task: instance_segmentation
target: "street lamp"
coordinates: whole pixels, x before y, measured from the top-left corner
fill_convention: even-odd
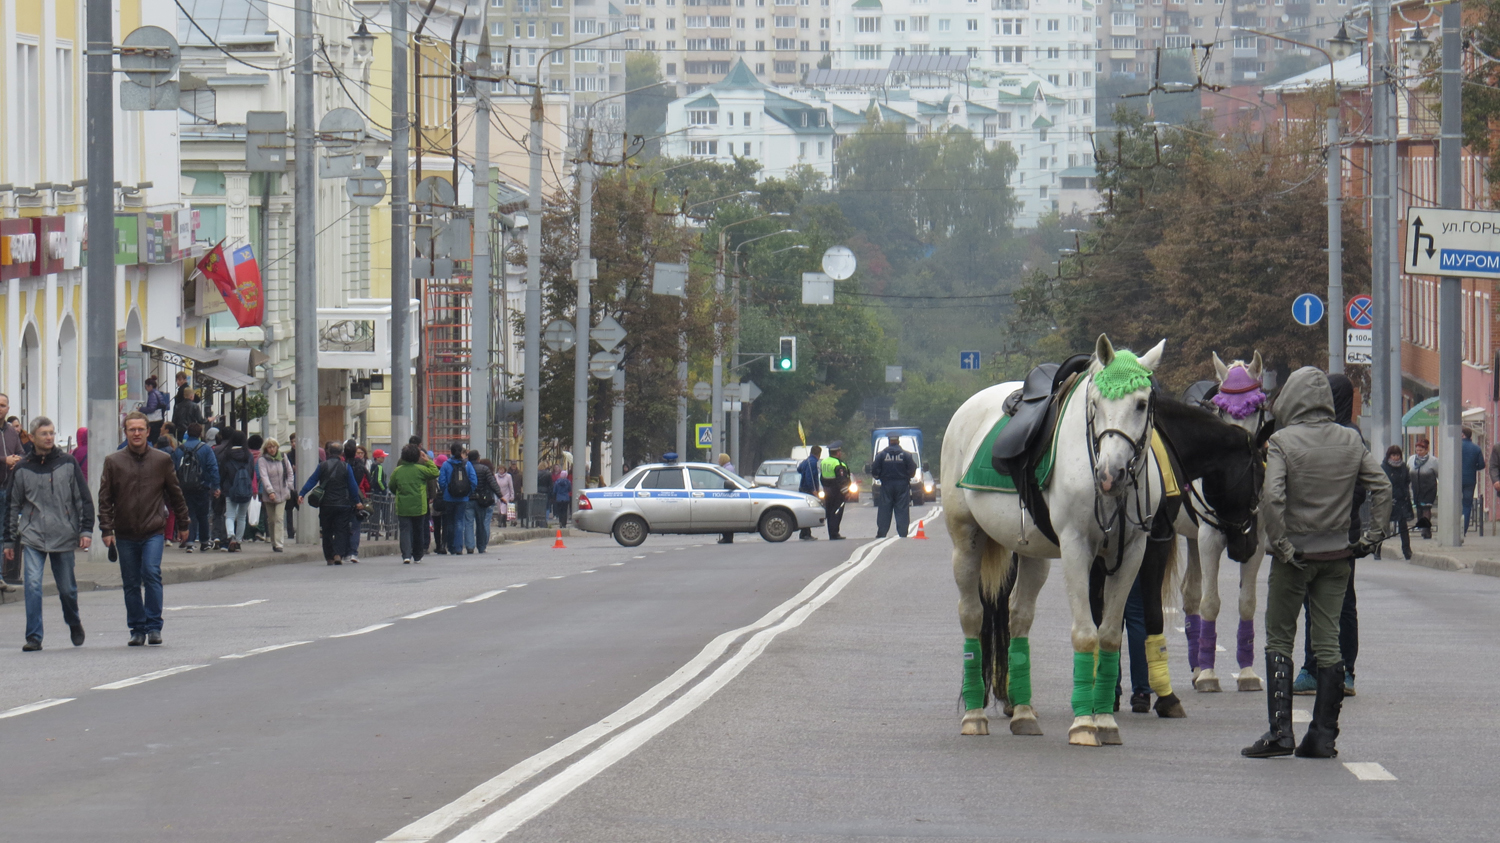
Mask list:
[[[368,57],[377,38],[368,31],[366,18],[361,18],[358,29],[350,38],[353,45],[355,56],[361,59]]]
[[[1419,63],[1426,60],[1431,54],[1434,48],[1434,42],[1425,36],[1421,24],[1417,23],[1410,35],[1403,43],[1409,56]]]
[[[713,426],[712,430],[716,445],[724,441],[725,432],[723,428],[723,356],[722,349],[716,349],[713,357],[712,368],[711,417]],[[715,283],[716,294],[721,297],[724,291],[725,265],[727,242],[727,233],[731,228],[769,218],[784,218],[791,215],[786,212],[770,212],[732,222],[720,227],[718,234],[718,246],[716,254]]]
[[[1354,53],[1360,45],[1348,35],[1345,23],[1341,22],[1339,32],[1327,42],[1333,57],[1337,59],[1343,59]]]

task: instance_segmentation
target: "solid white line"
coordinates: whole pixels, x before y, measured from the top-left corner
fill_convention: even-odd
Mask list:
[[[732,643],[744,635],[774,624],[818,592],[831,579],[856,565],[871,548],[881,543],[873,542],[859,547],[842,563],[816,577],[796,595],[770,611],[752,624],[725,632],[708,643],[700,653],[665,679],[615,712],[479,785],[455,801],[415,821],[384,839],[380,843],[426,843],[469,815],[502,797],[552,766],[591,745],[651,710],[697,677],[720,658]]]
[[[372,625],[352,631],[338,634],[330,635],[329,638],[337,638],[350,637],[380,630],[395,625],[389,622]]]
[[[643,555],[640,555],[632,557],[634,559],[642,559],[647,558]]]
[[[221,656],[220,659],[240,659],[269,652],[301,645],[313,642],[305,640],[291,642],[263,647],[244,652],[244,653]]]
[[[501,594],[505,593],[506,589],[499,589],[486,592],[461,601],[466,604],[470,604],[480,602]]]
[[[262,603],[269,602],[269,599],[256,599],[234,604],[200,605],[190,605],[170,607],[165,607],[162,611],[173,611],[207,609],[236,608],[245,607]]]
[[[550,576],[546,579],[553,580],[559,580],[565,578],[565,576]]]
[[[596,570],[587,570],[580,572],[583,574],[590,574],[595,573],[598,571]]]
[[[13,717],[73,701],[76,698],[55,698],[44,700],[34,703],[17,707],[0,713],[0,719]]]
[[[468,830],[452,839],[452,843],[492,843],[503,838],[645,744],[651,739],[701,706],[757,659],[780,633],[799,626],[815,611],[840,593],[846,585],[872,564],[882,551],[897,539],[890,538],[877,542],[861,562],[848,568],[823,591],[796,609],[775,625],[758,632],[736,653],[705,678],[658,712],[637,723],[605,744],[482,820]]]
[[[511,589],[527,587],[528,583],[516,583],[516,584],[507,585],[506,589]]]
[[[196,665],[184,665],[157,671],[126,679],[94,687],[93,690],[114,690],[129,687],[173,675],[207,667],[207,663]]]
[[[416,619],[430,615],[456,607],[453,603],[448,605],[439,606],[416,612],[403,616],[402,619]]]
[[[1361,781],[1397,781],[1396,777],[1384,768],[1381,764],[1374,762],[1345,762],[1344,766]]]
[[[608,563],[610,567],[611,566],[621,566],[625,564],[622,562],[616,562],[614,563]]]

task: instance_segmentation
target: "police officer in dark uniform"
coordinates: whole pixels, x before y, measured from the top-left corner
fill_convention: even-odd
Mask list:
[[[884,538],[889,530],[893,509],[895,514],[897,534],[906,539],[909,526],[910,483],[918,468],[915,458],[901,447],[898,436],[892,434],[888,439],[888,446],[876,456],[872,469],[873,477],[881,482],[881,491],[877,501],[877,538]]]
[[[821,482],[824,492],[823,503],[830,540],[841,540],[845,538],[839,532],[845,501],[845,496],[851,477],[849,468],[842,458],[842,441],[836,441],[829,446],[828,453],[819,464]]]

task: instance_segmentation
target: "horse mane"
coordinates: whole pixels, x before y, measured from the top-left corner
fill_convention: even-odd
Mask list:
[[[1155,401],[1155,417],[1162,434],[1172,449],[1184,463],[1183,468],[1196,476],[1202,476],[1196,469],[1205,460],[1216,460],[1248,447],[1244,429],[1223,421],[1217,414],[1159,393]]]

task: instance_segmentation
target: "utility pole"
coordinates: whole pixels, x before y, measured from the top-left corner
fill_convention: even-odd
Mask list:
[[[1390,188],[1389,159],[1386,148],[1390,141],[1388,81],[1388,24],[1391,0],[1373,0],[1370,33],[1370,66],[1372,99],[1371,166],[1372,173],[1371,242],[1371,270],[1373,322],[1370,406],[1373,418],[1370,432],[1371,453],[1382,453],[1393,438],[1389,411],[1390,367],[1390,322],[1387,316],[1391,310],[1389,270],[1390,236],[1389,211]],[[1329,319],[1337,319],[1340,315],[1329,312]]]
[[[1461,476],[1462,363],[1461,356],[1461,279],[1447,276],[1440,278],[1439,299],[1439,500],[1453,502],[1439,507],[1438,539],[1441,545],[1448,547],[1462,546],[1464,540],[1461,509]],[[1440,180],[1441,206],[1446,209],[1459,209],[1462,204],[1461,161],[1462,149],[1461,6],[1450,2],[1442,11],[1442,32]]]
[[[537,517],[529,509],[531,497],[537,493],[539,441],[539,392],[541,293],[541,233],[543,213],[542,192],[542,126],[544,115],[539,61],[537,83],[533,93],[528,143],[529,167],[528,223],[526,236],[527,250],[524,338],[523,409],[523,492],[528,498],[528,519]]]
[[[574,394],[573,409],[573,459],[571,507],[575,508],[588,474],[587,424],[588,420],[589,368],[591,319],[590,314],[590,283],[596,274],[591,257],[593,171],[593,135],[591,129],[585,129],[584,142],[578,166],[579,204],[579,240],[578,255],[573,265],[573,274],[576,285]]]
[[[475,154],[473,196],[472,312],[471,341],[473,348],[471,371],[470,447],[486,452],[493,395],[494,354],[490,242],[490,132],[491,110],[490,95],[492,58],[489,29],[489,3],[484,3],[482,9],[476,67],[479,72],[470,76],[475,102]],[[498,459],[498,454],[488,455]]]
[[[1327,162],[1328,289],[1327,322],[1329,357],[1327,370],[1331,373],[1343,373],[1345,365],[1344,325],[1341,316],[1345,310],[1342,281],[1342,201],[1341,197],[1342,157],[1340,142],[1340,115],[1337,86],[1333,90],[1334,104],[1328,111],[1326,130],[1328,148]]]
[[[1403,265],[1399,255],[1402,222],[1400,185],[1401,181],[1400,159],[1398,154],[1399,138],[1395,83],[1396,55],[1392,52],[1392,82],[1387,86],[1388,118],[1390,125],[1387,155],[1389,186],[1387,190],[1388,206],[1386,216],[1388,227],[1386,265],[1388,289],[1387,294],[1388,308],[1383,312],[1377,311],[1377,317],[1384,318],[1387,328],[1387,339],[1389,344],[1388,367],[1387,413],[1389,437],[1388,444],[1403,444],[1401,420],[1403,416],[1402,318],[1403,307],[1402,290]]]
[[[408,164],[410,133],[408,102],[407,53],[408,0],[390,0],[392,81],[391,101],[392,123],[391,204],[392,229],[391,308],[391,405],[392,445],[388,459],[388,471],[394,471],[401,451],[411,434],[411,371],[409,305],[411,294],[410,252],[411,248]]]
[[[109,0],[88,0],[86,26],[87,48],[87,214],[90,225],[86,279],[86,373],[87,425],[92,441],[99,443],[116,442],[118,409],[118,367],[115,337],[116,289],[114,207],[114,160],[113,3]],[[98,490],[104,459],[90,460],[88,483],[91,489]]]
[[[317,325],[316,313],[318,298],[316,283],[316,173],[314,135],[313,0],[296,0],[294,64],[294,143],[295,165],[294,220],[294,310],[296,400],[297,460],[305,477],[310,475],[318,464],[319,426],[319,383]],[[297,543],[314,544],[319,541],[318,512],[309,505],[298,508]]]
[[[712,360],[711,399],[711,420],[714,445],[708,457],[707,462],[715,462],[718,453],[728,451],[724,444],[727,438],[724,431],[723,352],[717,346]],[[722,299],[725,287],[725,268],[727,237],[727,230],[722,227],[718,233],[718,245],[715,268],[715,291],[717,299]]]
[[[689,367],[686,334],[679,332],[679,357],[678,364],[679,396],[677,402],[676,451],[680,459],[688,459],[688,396]]]

